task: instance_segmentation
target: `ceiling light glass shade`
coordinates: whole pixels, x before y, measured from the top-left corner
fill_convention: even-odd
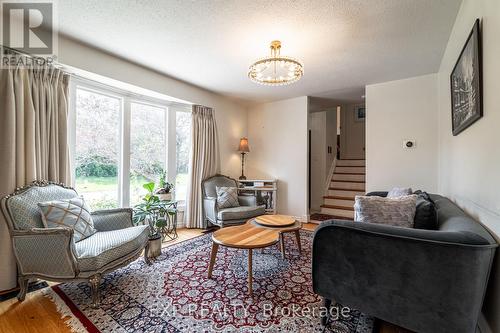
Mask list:
[[[271,44],[271,55],[268,57],[259,59],[249,67],[248,77],[253,81],[260,84],[276,86],[277,85],[285,85],[293,83],[299,80],[303,76],[304,70],[303,64],[299,61],[290,57],[280,55],[281,43],[280,41],[273,41]]]

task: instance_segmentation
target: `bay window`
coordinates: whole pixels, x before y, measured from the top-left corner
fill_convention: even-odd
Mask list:
[[[144,183],[153,182],[157,184],[161,175],[165,173],[167,180],[174,184],[174,197],[182,206],[187,194],[191,122],[190,105],[171,102],[135,95],[119,90],[85,82],[76,81],[71,85],[70,124],[71,156],[74,168],[75,187],[93,210],[132,206],[140,202],[146,191],[143,187]]]

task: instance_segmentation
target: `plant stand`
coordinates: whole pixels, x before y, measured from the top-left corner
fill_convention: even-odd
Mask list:
[[[171,241],[176,239],[178,237],[177,230],[177,202],[172,201],[174,202],[171,203],[173,210],[174,208],[175,212],[171,214],[167,214],[165,217],[165,220],[166,224],[158,229],[161,234],[164,242],[168,237],[167,241]]]
[[[148,240],[149,244],[148,253],[147,252],[147,257],[151,259],[154,259],[160,255],[161,255],[161,251],[162,239],[161,235],[157,235]]]

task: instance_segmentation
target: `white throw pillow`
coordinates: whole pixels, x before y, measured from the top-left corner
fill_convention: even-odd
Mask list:
[[[221,187],[217,186],[216,188],[217,198],[217,202],[218,208],[228,208],[241,206],[239,205],[238,196],[238,191],[236,187]]]
[[[417,195],[410,195],[396,198],[387,198],[376,196],[356,196],[354,208],[355,210],[355,221],[384,224],[395,226],[413,228],[416,207]]]
[[[38,204],[41,211],[42,219],[44,226],[48,228],[55,227],[62,227],[69,228],[74,230],[74,234],[73,238],[75,243],[92,235],[97,232],[94,225],[90,210],[82,197],[74,197],[76,198],[69,199],[57,200],[39,203]]]
[[[387,197],[388,198],[397,198],[399,197],[411,195],[413,193],[411,188],[403,188],[395,187],[388,192]]]

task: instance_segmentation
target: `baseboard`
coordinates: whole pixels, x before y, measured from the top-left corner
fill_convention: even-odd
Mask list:
[[[483,313],[481,312],[478,323],[478,332],[481,333],[493,333]]]

